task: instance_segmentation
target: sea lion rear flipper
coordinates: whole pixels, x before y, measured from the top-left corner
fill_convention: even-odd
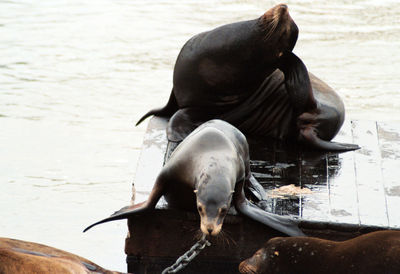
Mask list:
[[[309,145],[315,148],[323,150],[338,151],[348,151],[360,149],[360,148],[357,144],[340,143],[327,141],[320,139],[314,129],[310,127],[309,127],[300,131],[300,135],[299,137],[302,142],[307,145]]]
[[[177,111],[171,118],[168,124],[167,129],[167,136],[169,141],[175,142],[179,142],[181,141],[201,124],[207,121],[212,118],[212,116],[197,108],[185,108]]]
[[[108,217],[93,224],[84,229],[83,232],[85,232],[95,226],[99,224],[116,220],[125,219],[144,212],[150,209],[146,204],[146,202],[141,202],[143,203],[135,204],[137,205],[126,206],[115,212],[109,217]]]
[[[148,117],[152,115],[154,115],[164,117],[170,117],[179,109],[174,93],[173,88],[172,90],[169,99],[167,103],[164,107],[151,110],[141,117],[136,124],[136,126],[137,126]]]

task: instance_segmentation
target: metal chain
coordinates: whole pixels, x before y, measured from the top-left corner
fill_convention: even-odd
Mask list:
[[[176,260],[176,262],[172,265],[164,269],[161,274],[174,273],[176,273],[186,267],[188,263],[194,259],[206,246],[210,246],[212,244],[205,238],[204,234],[201,239],[192,246],[189,250]]]

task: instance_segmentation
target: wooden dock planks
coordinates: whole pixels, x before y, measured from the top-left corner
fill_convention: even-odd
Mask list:
[[[308,151],[296,146],[281,144],[272,140],[257,140],[249,139],[252,173],[269,194],[267,210],[280,215],[294,215],[302,221],[301,225],[308,235],[339,240],[353,237],[371,230],[391,228],[396,229],[400,228],[400,123],[388,123],[369,121],[346,121],[334,141],[357,144],[361,146],[360,150],[342,153],[337,153]],[[193,236],[198,228],[198,217],[195,213],[177,212],[166,209],[165,201],[161,200],[157,205],[158,209],[152,216],[144,217],[134,223],[129,221],[129,235],[126,241],[126,250],[129,270],[139,273],[157,273],[161,268],[170,264],[193,244]],[[216,243],[196,259],[197,263],[191,264],[187,273],[203,273],[212,269],[228,269],[234,273],[239,261],[252,253],[262,241],[277,235],[277,232],[241,217],[232,215],[227,217],[224,223],[224,230],[235,244],[227,248]],[[166,119],[154,117],[150,122],[146,133],[135,180],[136,203],[146,199],[162,166],[175,144],[171,143],[167,144],[165,129],[167,123]],[[291,184],[312,190],[310,194],[286,195],[276,195],[276,189]]]
[[[381,160],[380,160],[383,184],[386,202],[388,219],[389,227],[400,228],[400,180],[399,176],[400,170],[400,124],[381,123],[377,123],[378,140]]]
[[[353,152],[337,153],[327,153],[304,151],[293,148],[288,148],[278,144],[263,144],[259,141],[249,140],[251,157],[251,168],[254,175],[263,186],[268,191],[290,184],[310,189],[312,194],[301,194],[294,197],[272,197],[269,201],[270,211],[282,215],[296,215],[304,220],[316,222],[326,222],[385,227],[400,227],[400,162],[400,123],[389,123],[370,121],[346,121],[334,141],[350,143],[357,143],[362,149]],[[135,180],[137,202],[146,199],[163,164],[167,146],[165,130],[167,120],[158,117],[151,119],[145,138]]]

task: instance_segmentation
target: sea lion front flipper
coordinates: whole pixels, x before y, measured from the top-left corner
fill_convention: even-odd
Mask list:
[[[292,52],[287,51],[283,53],[283,54],[280,58],[278,68],[283,72],[285,80],[285,86],[290,100],[294,110],[295,117],[297,117],[301,114],[305,112],[309,112],[315,110],[317,107],[317,103],[314,97],[308,71],[305,65],[299,57],[298,57]]]
[[[125,219],[141,213],[143,213],[152,208],[149,208],[146,204],[147,201],[135,205],[127,206],[126,206],[115,212],[112,215],[93,224],[84,229],[83,232],[87,231],[93,227],[99,224],[116,220]]]
[[[237,211],[246,216],[254,220],[264,224],[290,236],[306,236],[298,226],[298,223],[294,219],[267,212],[257,207],[247,200],[240,202],[235,205]]]
[[[301,130],[300,129],[300,133],[299,137],[300,141],[307,145],[309,145],[315,148],[323,150],[336,151],[348,151],[360,149],[360,148],[357,144],[340,143],[328,141],[323,140],[318,137],[316,132],[315,131],[312,127],[308,127]]]
[[[266,206],[267,195],[263,187],[255,178],[251,173],[249,177],[245,182],[245,189],[246,193],[250,195],[253,202],[263,209],[264,209],[268,206]]]
[[[239,183],[236,187],[233,199],[236,210],[242,214],[252,219],[275,229],[287,235],[292,236],[306,236],[298,226],[298,222],[294,219],[267,212],[261,209],[254,205],[244,197],[243,183]]]
[[[153,209],[163,194],[166,187],[165,185],[168,181],[163,179],[163,175],[162,171],[157,178],[152,190],[147,200],[147,201],[134,205],[126,206],[115,212],[111,216],[101,220],[85,228],[83,232],[85,232],[91,228],[99,224],[115,220],[126,219],[133,216],[147,212]]]
[[[284,74],[285,80],[285,86],[293,108],[294,117],[297,117],[297,128],[299,132],[298,140],[317,149],[335,151],[346,151],[355,150],[360,148],[358,145],[332,142],[320,138],[313,126],[320,122],[310,120],[310,117],[317,117],[319,113],[318,105],[313,93],[312,87],[308,71],[301,59],[291,52],[284,52],[280,59],[279,68]]]
[[[173,115],[169,121],[167,128],[167,137],[169,141],[176,142],[180,142],[201,124],[211,119],[212,115],[205,113],[201,109],[195,108],[185,108],[179,110]]]

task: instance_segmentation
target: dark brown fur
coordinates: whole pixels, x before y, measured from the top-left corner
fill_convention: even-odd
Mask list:
[[[86,259],[65,251],[44,245],[36,243],[6,238],[0,238],[0,273],[5,274],[11,274],[20,273],[29,274],[38,273],[42,274],[47,273],[103,273],[112,274],[121,272],[109,271],[99,266]]]
[[[247,259],[240,264],[239,269],[241,273],[279,273],[283,274],[288,273],[294,273],[298,274],[307,273],[321,273],[325,274],[332,273],[360,273],[364,274],[389,273],[400,273],[400,231],[380,231],[363,235],[347,241],[338,242],[308,237],[274,238],[265,243],[263,248],[259,249],[252,257]]]
[[[329,142],[338,132],[344,120],[345,109],[342,100],[330,87],[316,77],[309,74],[303,62],[291,52],[297,40],[298,28],[290,16],[287,5],[281,4],[272,8],[257,19],[229,24],[194,36],[181,49],[174,67],[173,88],[167,105],[163,108],[151,110],[139,120],[138,124],[150,115],[170,117],[167,129],[168,140],[177,142],[182,140],[199,125],[211,119],[221,119],[235,126],[247,136],[256,136],[260,138],[272,137],[287,142],[298,142],[320,150],[343,151],[358,149],[357,145]]]

